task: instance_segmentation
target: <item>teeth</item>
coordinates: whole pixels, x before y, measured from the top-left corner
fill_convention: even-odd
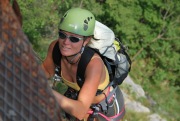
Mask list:
[[[61,47],[64,49],[70,49],[64,46]]]

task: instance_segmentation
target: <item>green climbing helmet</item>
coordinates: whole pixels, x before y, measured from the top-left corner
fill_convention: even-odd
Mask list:
[[[59,29],[62,30],[76,34],[83,36],[89,36],[94,34],[95,22],[95,18],[93,14],[89,11],[84,9],[78,8],[73,8],[69,10],[64,14],[64,15],[61,20],[59,24]]]

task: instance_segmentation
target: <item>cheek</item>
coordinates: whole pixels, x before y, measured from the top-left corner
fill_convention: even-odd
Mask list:
[[[59,37],[58,40],[59,43],[62,42],[62,41]]]
[[[76,53],[80,51],[82,47],[83,45],[84,47],[83,42],[84,41],[81,41],[77,43],[73,43],[71,44],[72,50],[73,51]]]
[[[63,41],[59,39],[58,40],[59,44],[59,48],[61,46]]]
[[[79,50],[81,48],[82,44],[83,43],[77,42],[79,43],[72,43],[71,45],[72,49],[77,50]]]

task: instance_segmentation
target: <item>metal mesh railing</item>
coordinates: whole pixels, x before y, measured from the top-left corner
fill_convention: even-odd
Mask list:
[[[25,35],[24,35],[11,7],[6,0],[0,0],[0,41],[0,121],[60,121],[60,109],[53,95],[46,79],[43,72],[38,64],[38,62],[35,58],[32,48],[28,40]]]

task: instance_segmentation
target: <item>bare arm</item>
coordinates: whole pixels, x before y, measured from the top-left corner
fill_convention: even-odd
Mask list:
[[[103,63],[100,59],[96,58],[92,60],[91,60],[87,67],[85,74],[85,81],[82,88],[81,89],[77,100],[73,100],[66,97],[62,95],[55,91],[53,91],[53,92],[59,103],[60,107],[68,113],[76,117],[80,120],[82,120],[86,115],[89,109],[89,108],[93,101],[96,94],[97,89],[99,84],[102,77],[102,73],[104,68],[104,64]]]
[[[47,78],[49,78],[53,76],[54,74],[54,70],[55,68],[54,63],[52,57],[52,53],[54,46],[57,41],[58,40],[56,40],[52,42],[49,46],[47,55],[45,59],[41,65],[43,70],[44,70],[45,73]]]

